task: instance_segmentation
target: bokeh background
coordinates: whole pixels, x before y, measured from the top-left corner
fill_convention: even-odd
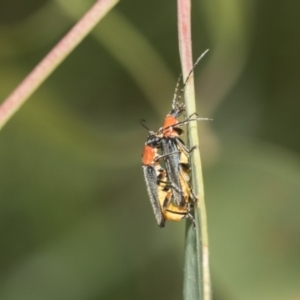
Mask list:
[[[9,122],[0,133],[0,300],[24,300],[169,299],[182,299],[183,256],[185,222],[170,223],[163,229],[158,228],[149,203],[141,170],[141,152],[147,133],[138,123],[139,118],[146,118],[149,128],[158,129],[170,107],[176,81],[180,68],[177,37],[176,2],[127,0],[121,2],[62,64]],[[299,137],[300,85],[300,24],[299,19],[300,1],[250,1],[194,0],[193,5],[193,48],[195,60],[206,48],[211,50],[196,69],[197,111],[200,116],[214,118],[213,122],[199,123],[210,239],[211,264],[214,300],[300,300],[300,141]],[[71,27],[93,2],[85,0],[68,1],[64,0],[13,0],[0,2],[0,95],[3,100]]]

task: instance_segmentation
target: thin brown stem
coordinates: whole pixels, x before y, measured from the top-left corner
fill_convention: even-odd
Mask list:
[[[45,57],[29,74],[17,87],[3,102],[0,107],[0,130],[8,121],[21,106],[34,92],[42,83],[71,52],[96,25],[119,0],[98,0],[80,20],[76,24],[58,43]]]

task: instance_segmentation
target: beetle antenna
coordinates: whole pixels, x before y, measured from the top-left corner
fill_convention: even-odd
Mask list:
[[[180,99],[181,99],[186,86],[195,68],[200,61],[205,55],[209,50],[208,48],[207,50],[202,53],[198,58],[194,64],[187,77],[183,84],[181,90],[180,88],[180,93],[178,93],[178,82],[176,86],[174,97],[172,105],[172,108],[175,109],[176,107],[176,105]],[[179,81],[181,79],[182,75],[180,75],[179,77]]]

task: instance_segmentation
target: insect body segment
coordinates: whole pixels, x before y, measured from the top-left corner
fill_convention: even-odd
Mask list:
[[[195,222],[193,217],[190,213],[191,207],[188,202],[185,206],[180,207],[173,205],[171,201],[172,195],[172,191],[169,185],[164,183],[167,179],[165,170],[161,174],[161,180],[159,186],[159,201],[163,215],[165,220],[178,221],[182,220],[184,218],[190,218],[194,226]]]

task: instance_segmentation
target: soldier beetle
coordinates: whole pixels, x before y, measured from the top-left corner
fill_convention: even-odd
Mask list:
[[[187,180],[183,180],[182,177],[187,177],[187,170],[183,170],[181,159],[184,159],[188,164],[188,156],[195,148],[188,149],[182,140],[179,136],[183,134],[184,130],[180,127],[191,121],[212,120],[208,118],[198,118],[196,113],[191,114],[190,116],[182,121],[177,120],[185,110],[185,105],[179,103],[187,83],[194,69],[204,55],[206,54],[207,50],[198,58],[183,84],[179,94],[178,89],[182,75],[180,75],[176,86],[172,105],[172,109],[165,118],[163,125],[158,131],[157,135],[162,137],[161,144],[162,153],[164,156],[164,160],[168,177],[175,187],[180,187],[180,189],[176,189],[172,188],[173,192],[173,201],[176,206],[183,206],[186,201],[184,194],[194,195],[192,190],[188,193],[183,193],[183,185],[188,187]],[[176,153],[173,155],[167,155],[170,153]],[[194,196],[194,202],[197,198]]]

